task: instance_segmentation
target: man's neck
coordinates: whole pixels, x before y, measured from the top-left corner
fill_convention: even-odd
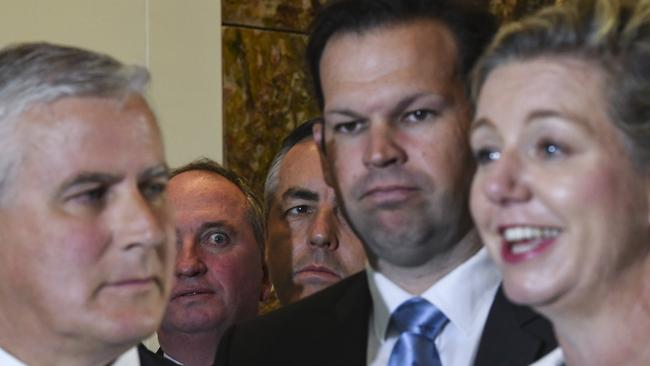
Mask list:
[[[414,267],[404,267],[396,266],[388,262],[378,259],[372,264],[374,269],[381,273],[406,291],[414,295],[420,295],[433,285],[468,259],[478,251],[481,247],[481,242],[476,231],[472,229],[454,246],[447,252],[439,254],[420,266]]]
[[[207,366],[212,365],[223,330],[215,330],[204,332],[189,333],[175,332],[167,332],[161,329],[158,333],[158,339],[163,352],[175,360],[186,366]]]

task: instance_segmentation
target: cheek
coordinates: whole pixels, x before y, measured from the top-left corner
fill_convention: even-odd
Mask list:
[[[604,219],[603,214],[608,212],[612,214],[622,211],[620,207],[628,205],[625,199],[629,196],[621,186],[616,172],[604,167],[600,169],[594,169],[582,171],[574,171],[572,175],[567,174],[563,177],[558,175],[555,179],[547,179],[548,184],[546,189],[547,195],[560,216],[568,220],[580,220],[597,212],[597,216]],[[590,209],[585,211],[586,206]]]
[[[59,238],[52,238],[54,243],[66,246],[63,250],[58,250],[52,254],[62,259],[61,263],[67,263],[71,266],[90,266],[98,264],[105,253],[106,253],[111,242],[111,237],[109,233],[93,225],[85,226],[81,226],[77,226],[66,229]]]
[[[232,251],[226,254],[214,256],[208,261],[207,266],[211,269],[212,275],[211,281],[219,283],[228,294],[229,292],[229,297],[237,297],[238,294],[253,286],[261,286],[262,272],[261,259],[258,254],[251,251]]]
[[[472,216],[481,234],[482,235],[486,234],[488,223],[488,218],[491,217],[490,212],[491,205],[485,196],[482,187],[483,187],[482,176],[480,172],[477,172],[474,176],[471,184],[470,191],[469,203]]]

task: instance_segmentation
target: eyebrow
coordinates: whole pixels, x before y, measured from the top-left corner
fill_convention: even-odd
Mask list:
[[[587,131],[592,132],[592,128],[588,122],[583,118],[568,112],[565,113],[554,110],[546,109],[538,109],[530,112],[526,115],[525,124],[529,125],[538,120],[541,120],[553,118],[557,118],[568,121],[574,122],[574,124],[583,128]],[[469,132],[470,134],[475,130],[484,126],[490,127],[494,127],[493,122],[487,118],[479,118],[479,119],[472,121]]]
[[[319,197],[318,193],[312,191],[305,188],[299,187],[291,187],[285,191],[282,196],[283,200],[290,199],[290,198],[297,199],[301,199],[311,201],[318,201]]]
[[[122,176],[113,174],[96,172],[82,172],[65,181],[60,187],[61,187],[58,191],[59,196],[61,194],[71,187],[86,184],[97,184],[112,185],[124,178]],[[141,181],[160,178],[169,176],[169,170],[166,164],[161,164],[146,169],[138,175]]]
[[[141,173],[139,175],[139,180],[147,180],[161,178],[163,177],[168,178],[169,176],[169,169],[167,165],[163,163],[146,169]]]
[[[438,103],[443,107],[446,105],[446,98],[440,95],[434,94],[427,92],[420,92],[405,97],[398,101],[394,108],[392,108],[389,114],[393,118],[397,115],[401,113],[405,109],[419,99],[424,98],[435,98]],[[342,109],[334,109],[330,111],[326,111],[323,115],[333,114],[337,114],[353,118],[360,120],[366,120],[367,118],[361,116],[353,110],[346,108]]]
[[[220,220],[216,221],[213,221],[203,222],[198,228],[197,232],[201,233],[209,229],[218,228],[223,228],[230,231],[233,231],[233,226],[229,224],[226,220]]]
[[[99,183],[108,184],[112,184],[119,181],[121,178],[116,175],[104,173],[90,172],[82,172],[68,180],[64,182],[61,186],[60,192],[64,191],[70,187],[77,185],[84,184]]]

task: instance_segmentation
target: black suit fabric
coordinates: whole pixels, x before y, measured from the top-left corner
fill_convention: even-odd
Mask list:
[[[215,364],[219,366],[233,366],[264,365],[359,366],[366,365],[369,314],[372,304],[366,273],[363,271],[339,283],[306,299],[282,308],[261,317],[241,323],[230,328],[222,337]],[[516,306],[508,302],[499,290],[492,306],[484,332],[475,364],[481,366],[525,366],[556,347],[550,324],[538,315],[526,308]],[[513,357],[507,354],[501,354],[502,350],[512,350],[521,347],[525,348],[527,352],[519,352]],[[530,336],[527,329],[530,325],[534,325],[535,330]],[[503,318],[507,322],[502,327],[499,323]],[[528,336],[521,337],[522,332]]]

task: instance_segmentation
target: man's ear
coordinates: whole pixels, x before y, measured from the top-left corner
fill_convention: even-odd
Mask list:
[[[646,201],[647,219],[647,223],[649,227],[650,225],[650,173],[646,173],[645,178]]]
[[[262,270],[263,274],[261,286],[260,297],[260,302],[266,303],[270,299],[272,286],[271,283],[267,264],[266,255],[266,249],[264,255],[262,259]]]
[[[312,128],[313,132],[313,138],[316,145],[318,147],[321,166],[325,183],[330,187],[334,187],[334,182],[333,178],[331,174],[331,170],[330,165],[327,159],[327,152],[324,139],[324,122],[322,120],[314,124]]]

